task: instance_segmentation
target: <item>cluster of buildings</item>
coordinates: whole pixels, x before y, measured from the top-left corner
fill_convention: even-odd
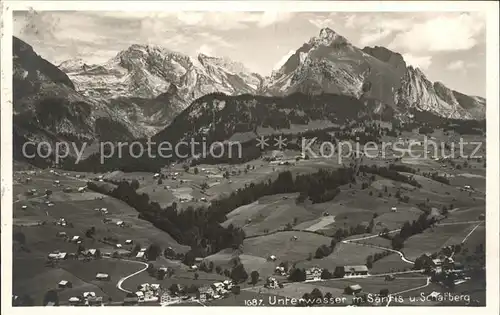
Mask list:
[[[239,290],[239,286],[235,286],[231,280],[225,280],[221,282],[215,282],[209,285],[205,285],[198,288],[195,293],[197,299],[201,302],[203,302],[215,299],[219,299],[228,296],[232,292]],[[182,300],[186,300],[190,299],[190,296],[186,295],[186,288],[181,285],[177,285],[177,288],[175,293],[168,291],[163,292],[160,298],[160,305],[165,306],[171,304],[179,303]]]
[[[96,292],[85,292],[80,296],[75,296],[68,299],[69,304],[72,306],[102,306],[103,304],[103,297],[101,296],[96,296]]]
[[[138,302],[151,302],[158,301],[160,293],[161,288],[159,284],[155,284],[143,283],[145,284],[141,284],[138,288],[139,290],[135,293],[138,299]]]

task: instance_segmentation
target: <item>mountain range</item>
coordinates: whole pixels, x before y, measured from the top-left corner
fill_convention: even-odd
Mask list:
[[[383,47],[356,48],[347,39],[328,28],[324,28],[290,55],[284,64],[267,77],[254,73],[238,62],[202,54],[193,57],[154,45],[132,45],[103,64],[88,64],[80,59],[68,60],[56,66],[36,54],[32,47],[18,38],[14,38],[13,47],[14,73],[14,111],[15,133],[22,138],[40,141],[48,139],[55,140],[63,135],[80,139],[121,140],[164,134],[164,128],[172,123],[178,126],[185,124],[198,125],[193,119],[201,115],[201,108],[210,109],[211,121],[224,125],[229,122],[219,119],[213,110],[221,107],[221,102],[231,103],[230,99],[240,100],[243,96],[246,106],[260,107],[259,102],[278,104],[277,98],[286,98],[288,102],[294,99],[287,97],[298,93],[311,96],[327,94],[345,95],[364,104],[380,105],[369,107],[374,111],[389,107],[396,117],[403,117],[413,110],[426,111],[441,117],[468,120],[481,120],[485,118],[486,102],[484,98],[466,95],[448,88],[443,83],[430,81],[420,69],[407,65],[402,55]],[[238,114],[254,112],[239,105],[233,107],[237,112],[225,114],[226,119],[238,120]],[[302,102],[299,107],[292,105],[297,111],[307,112],[307,102]],[[320,106],[345,106],[337,100],[334,104],[324,104]],[[204,99],[205,95],[212,95],[209,106]],[[311,117],[304,117],[303,122],[312,121]],[[337,108],[326,112],[338,112]],[[184,121],[180,117],[191,117]]]

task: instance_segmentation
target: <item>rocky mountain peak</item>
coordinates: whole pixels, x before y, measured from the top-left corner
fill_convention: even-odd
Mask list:
[[[349,44],[349,41],[344,37],[337,33],[333,30],[327,27],[320,30],[319,36],[311,38],[311,39],[309,43],[319,45],[330,46],[335,44],[339,45],[340,44]]]

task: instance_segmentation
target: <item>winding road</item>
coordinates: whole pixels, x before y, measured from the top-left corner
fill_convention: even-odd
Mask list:
[[[116,287],[123,292],[128,293],[132,293],[132,291],[127,290],[122,287],[123,282],[132,277],[144,271],[148,268],[148,264],[143,262],[130,260],[124,260],[124,259],[120,261],[126,261],[140,264],[144,265],[144,268],[131,274],[120,279],[117,284]]]
[[[362,246],[366,246],[380,249],[396,253],[400,256],[401,260],[405,262],[410,264],[414,264],[414,261],[412,261],[406,258],[404,254],[400,251],[393,249],[385,247],[369,244],[364,243],[360,243],[357,241],[364,240],[379,237],[378,233],[373,235],[370,235],[365,237],[354,239],[346,240],[342,240],[341,243],[348,244],[354,244]],[[396,229],[398,230],[394,230],[387,232],[390,233],[400,231],[400,229]]]

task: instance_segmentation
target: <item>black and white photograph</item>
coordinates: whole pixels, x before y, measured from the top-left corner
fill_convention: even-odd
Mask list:
[[[463,312],[498,314],[498,208],[498,120],[498,4],[494,2],[389,2],[281,1],[233,2],[35,1],[30,3],[7,1],[2,4],[1,160],[2,164],[2,313],[28,314],[30,307],[157,306],[147,310],[165,312],[161,307],[220,307],[325,307],[418,307],[416,312]],[[187,310],[170,308],[168,312]]]

